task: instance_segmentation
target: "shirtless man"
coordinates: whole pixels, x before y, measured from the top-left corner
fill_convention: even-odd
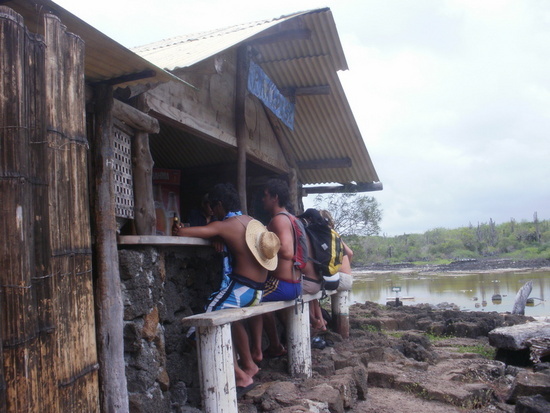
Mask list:
[[[219,219],[205,226],[191,227],[175,227],[172,235],[205,238],[220,237],[225,244],[229,253],[229,257],[224,264],[224,276],[220,290],[210,297],[206,311],[252,306],[260,302],[268,272],[267,268],[272,269],[276,267],[277,259],[277,252],[280,244],[275,234],[266,231],[263,225],[240,212],[240,203],[238,194],[232,184],[217,184],[209,194],[209,198],[214,215]],[[240,357],[240,367],[235,359],[235,375],[237,388],[245,388],[253,384],[253,376],[260,370],[251,357],[248,335],[242,322],[232,322],[232,334],[236,350]],[[248,229],[260,226],[264,231],[259,236],[266,235],[258,250],[251,251],[251,246],[247,242]]]
[[[279,237],[281,244],[278,254],[278,264],[276,269],[269,274],[266,284],[262,302],[271,301],[292,300],[301,295],[300,272],[294,268],[294,245],[295,239],[291,221],[292,217],[284,216],[289,213],[286,207],[289,200],[289,190],[286,182],[278,179],[271,179],[265,184],[264,195],[262,199],[264,210],[272,216],[267,228]],[[274,357],[286,354],[286,350],[280,341],[276,328],[276,322],[274,313],[268,313],[262,316],[254,317],[250,321],[252,336],[252,357],[257,364],[262,360],[264,354],[268,357]],[[269,347],[262,354],[262,333],[264,327],[269,340]]]

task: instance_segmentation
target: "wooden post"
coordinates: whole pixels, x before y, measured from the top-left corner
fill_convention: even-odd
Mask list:
[[[201,390],[203,405],[203,410],[207,413],[238,413],[235,382],[234,360],[231,331],[231,324],[227,323],[219,326],[207,327],[198,327],[198,348],[199,372],[201,383]]]
[[[245,104],[247,92],[247,87],[249,60],[248,55],[247,46],[240,46],[237,51],[236,95],[235,106],[235,120],[236,124],[235,130],[237,141],[237,151],[238,155],[237,166],[237,187],[241,204],[242,212],[247,215],[246,165],[247,143],[248,138],[245,115]]]
[[[349,291],[347,290],[345,291],[340,291],[335,294],[331,296],[331,305],[333,318],[335,318],[336,326],[336,332],[340,334],[345,339],[349,338]]]
[[[95,86],[96,129],[92,143],[93,173],[92,197],[94,201],[92,215],[93,220],[92,233],[95,234],[94,263],[96,278],[96,288],[98,357],[100,366],[101,398],[102,413],[125,413],[129,411],[127,387],[125,372],[123,332],[123,308],[116,237],[116,221],[114,213],[113,156],[112,109],[113,105],[112,88],[105,85]]]
[[[297,173],[295,168],[291,168],[289,175],[289,192],[290,200],[293,210],[293,214],[297,214],[301,213],[299,204],[298,199],[298,184]]]
[[[137,235],[155,235],[156,219],[153,195],[152,178],[152,174],[154,163],[150,151],[148,131],[136,130],[135,135],[132,140],[132,158],[133,172],[134,194],[134,219]],[[138,97],[138,109],[144,108],[143,95]],[[158,127],[158,120],[156,126]]]
[[[309,301],[303,305],[289,307],[285,309],[287,320],[287,340],[289,373],[294,377],[312,377],[311,347],[309,311]]]

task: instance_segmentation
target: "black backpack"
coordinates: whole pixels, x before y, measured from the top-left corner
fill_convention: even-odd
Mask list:
[[[313,209],[308,209],[305,213],[299,216],[304,223],[305,230],[310,240],[311,248],[309,252],[310,258],[313,262],[316,270],[321,276],[329,276],[337,273],[341,266],[344,254],[344,248],[342,239],[334,229],[330,228],[317,210]]]

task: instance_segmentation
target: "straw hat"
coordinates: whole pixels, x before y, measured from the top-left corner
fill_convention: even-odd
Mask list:
[[[266,269],[272,271],[277,267],[277,256],[280,246],[280,240],[276,234],[267,230],[267,229],[262,223],[254,219],[249,221],[246,228],[246,242],[248,247],[258,262]]]

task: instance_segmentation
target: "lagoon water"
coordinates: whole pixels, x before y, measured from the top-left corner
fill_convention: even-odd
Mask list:
[[[431,275],[392,273],[378,274],[354,272],[354,282],[351,297],[351,303],[362,303],[369,301],[381,304],[385,304],[388,298],[393,302],[396,293],[391,290],[400,286],[401,291],[397,293],[405,305],[413,305],[421,303],[438,304],[444,302],[453,303],[459,306],[462,311],[483,311],[512,312],[517,292],[529,279],[533,282],[533,288],[529,298],[535,298],[533,305],[528,304],[525,309],[525,315],[532,316],[550,316],[550,272],[527,272],[518,270],[517,272],[471,274],[465,275],[452,275],[448,273],[440,275]],[[500,301],[492,299],[497,293],[502,297]]]

